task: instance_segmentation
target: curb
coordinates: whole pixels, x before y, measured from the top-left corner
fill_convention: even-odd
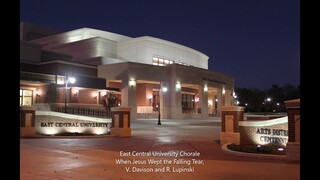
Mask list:
[[[286,160],[286,155],[274,155],[264,154],[248,153],[236,151],[231,150],[227,148],[227,145],[229,145],[229,144],[225,144],[221,146],[221,149],[225,152],[229,154],[235,155],[248,157],[263,158],[273,159]]]

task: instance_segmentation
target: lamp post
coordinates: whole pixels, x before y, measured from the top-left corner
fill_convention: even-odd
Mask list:
[[[234,105],[238,105],[237,95],[234,93],[233,92],[234,104]]]
[[[70,81],[71,84],[75,83],[76,79],[73,77],[68,77],[68,73],[66,74],[65,85],[65,100],[64,113],[67,113],[67,92],[68,84]]]
[[[161,86],[161,81],[160,84],[160,88],[159,92],[158,105],[159,109],[158,107],[158,114],[159,112],[158,117],[158,121],[157,125],[161,125],[160,115],[161,117],[160,108],[160,100]],[[164,94],[167,90],[167,87],[163,87],[162,89],[163,93],[164,96]]]
[[[265,117],[266,115],[266,103],[267,101],[271,101],[271,98],[266,98],[264,99],[265,111]]]

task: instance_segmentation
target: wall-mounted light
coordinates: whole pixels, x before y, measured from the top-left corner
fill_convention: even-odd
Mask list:
[[[74,84],[76,81],[77,80],[73,77],[68,77],[68,82],[71,82],[69,83]]]
[[[77,96],[79,92],[79,89],[75,89],[74,91],[74,95]]]
[[[136,81],[132,79],[129,81],[129,85],[131,86],[135,86],[136,85]]]
[[[222,92],[223,96],[225,93],[225,88],[223,87]]]
[[[162,90],[163,92],[167,92],[168,88],[167,87],[163,87]]]
[[[181,86],[180,82],[177,82],[176,85],[176,90],[179,90],[177,91],[181,90]]]
[[[107,94],[106,90],[105,92],[104,90],[102,93],[101,91],[101,96],[106,96]]]
[[[218,102],[218,99],[215,99],[215,102]]]
[[[40,97],[41,93],[40,91],[36,91],[36,97]]]
[[[206,84],[204,87],[204,91],[207,92],[208,90],[208,88]]]
[[[95,91],[92,95],[94,99],[96,99],[98,95],[97,91],[96,93]]]

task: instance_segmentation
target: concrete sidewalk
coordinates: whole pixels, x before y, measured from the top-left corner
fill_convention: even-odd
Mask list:
[[[196,179],[282,179],[300,179],[300,163],[289,163],[284,160],[262,159],[257,158],[236,156],[224,153],[218,143],[220,130],[220,120],[216,118],[210,118],[208,119],[168,120],[162,120],[162,125],[157,125],[157,120],[136,120],[131,123],[132,131],[132,137],[126,138],[107,137],[103,138],[32,138],[20,140],[20,179],[115,179]],[[154,151],[160,153],[168,153],[172,152],[183,153],[189,153],[194,156],[175,157],[169,156],[133,156],[143,152],[150,152]],[[147,163],[148,159],[161,163],[157,165]],[[117,164],[116,160],[120,161],[120,159],[130,164]],[[154,171],[152,172],[133,172],[138,170],[143,171]],[[165,162],[172,161],[172,164],[164,164]],[[200,153],[200,156],[195,156],[194,153]],[[139,162],[144,164],[133,164],[135,162]],[[130,154],[130,156],[123,156]]]

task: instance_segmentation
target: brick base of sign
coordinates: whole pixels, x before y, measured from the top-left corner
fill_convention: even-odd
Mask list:
[[[34,127],[20,127],[20,137],[31,137],[36,136],[36,128]]]
[[[221,145],[226,144],[233,143],[239,145],[240,143],[240,133],[236,132],[220,132],[220,143]]]
[[[287,161],[300,161],[300,142],[288,142],[286,146],[286,157]]]
[[[111,135],[115,136],[124,137],[130,137],[131,135],[131,128],[111,128]]]

